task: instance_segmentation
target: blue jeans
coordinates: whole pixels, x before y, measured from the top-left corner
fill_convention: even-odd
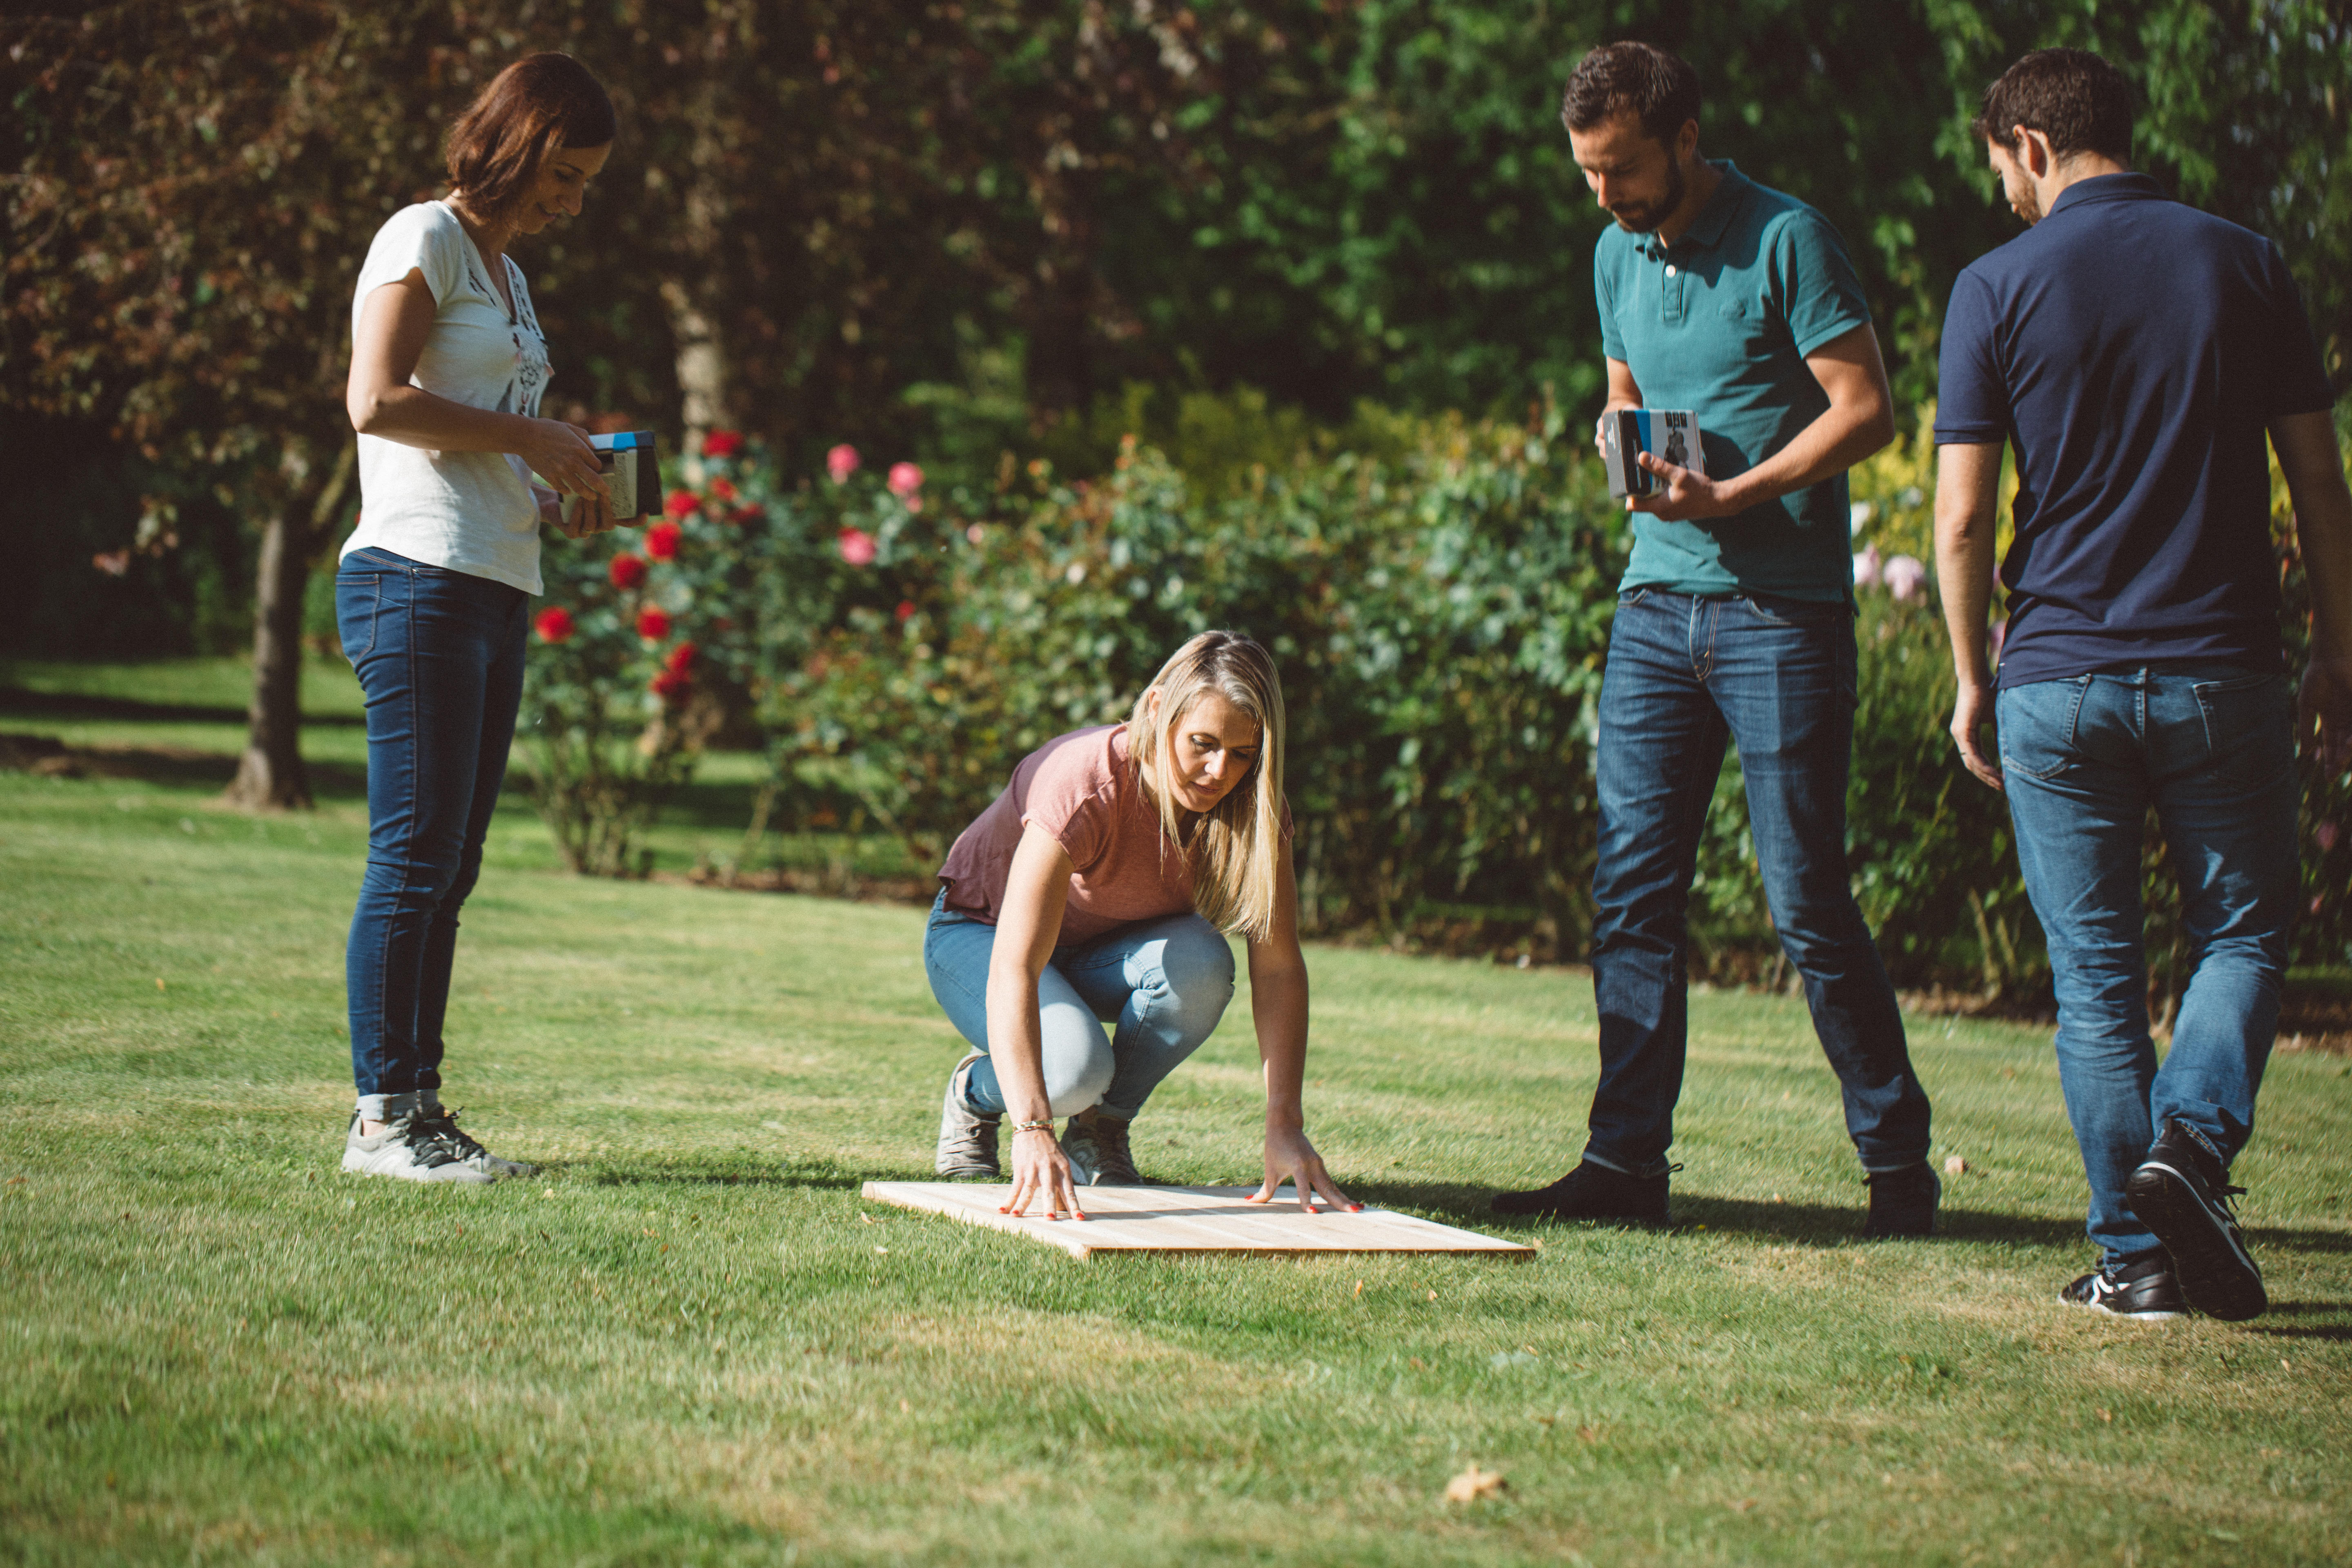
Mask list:
[[[1234,993],[1235,967],[1228,939],[1196,913],[1131,923],[1089,942],[1055,948],[1038,982],[1043,1068],[1053,1115],[1065,1118],[1095,1106],[1112,1117],[1132,1119],[1157,1085],[1213,1033]],[[996,928],[946,905],[944,889],[935,902],[926,931],[924,960],[934,995],[958,1030],[978,1049],[987,1053],[986,988]],[[1006,1106],[993,1063],[984,1058],[974,1064],[968,1080],[967,1109],[982,1114],[1001,1114]],[[1116,1025],[1107,1037],[1102,1023]]]
[[[2092,1191],[2087,1229],[2110,1261],[2158,1244],[2126,1204],[2123,1187],[2167,1117],[2183,1121],[2227,1166],[2252,1134],[2256,1092],[2273,1045],[2298,888],[2292,700],[2286,676],[2221,668],[2081,676],[2010,687],[1995,699],[2000,753],[2025,887],[2046,935],[2058,1005],[2057,1052],[2063,1090]],[[2161,1071],[2150,1037],[2142,897],[2143,823],[2152,805],[2179,878],[2190,973]]]
[[[336,578],[337,628],[365,698],[370,827],[368,860],[347,946],[347,994],[354,1081],[365,1110],[382,1110],[382,1099],[439,1089],[444,1024],[460,907],[478,877],[486,833],[503,780],[521,697],[528,596],[508,584],[412,561],[379,548],[346,556]]]
[[[1763,595],[1708,598],[1642,588],[1621,597],[1608,648],[1595,750],[1599,817],[1592,963],[1599,1014],[1601,1064],[1585,1158],[1631,1173],[1662,1173],[1687,1056],[1687,907],[1699,845],[1728,739],[1738,744],[1755,848],[1773,922],[1787,957],[1802,980],[1818,1037],[1842,1086],[1846,1127],[1866,1170],[1893,1170],[1924,1160],[1930,1143],[1930,1107],[1911,1064],[1895,996],[1850,888],[1845,849],[1845,809],[1855,697],[1855,647],[1849,608]]]

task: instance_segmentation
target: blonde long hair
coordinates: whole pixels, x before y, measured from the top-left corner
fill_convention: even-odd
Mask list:
[[[1166,662],[1136,702],[1127,724],[1129,751],[1159,815],[1167,845],[1185,845],[1173,783],[1171,737],[1193,704],[1207,692],[1215,691],[1255,720],[1261,732],[1257,756],[1249,773],[1198,823],[1187,853],[1192,871],[1197,912],[1223,931],[1262,941],[1271,933],[1276,915],[1282,856],[1285,709],[1276,666],[1264,647],[1239,632],[1208,630],[1189,640]],[[1159,695],[1159,715],[1152,714],[1153,694]]]

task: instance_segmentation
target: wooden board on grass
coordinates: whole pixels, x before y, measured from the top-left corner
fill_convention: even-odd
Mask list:
[[[1010,1195],[1010,1185],[950,1183],[866,1182],[862,1194],[867,1199],[1033,1237],[1083,1259],[1097,1252],[1227,1252],[1293,1255],[1314,1253],[1462,1253],[1515,1257],[1533,1256],[1534,1248],[1392,1211],[1369,1207],[1359,1213],[1324,1208],[1312,1215],[1301,1212],[1288,1186],[1266,1205],[1243,1202],[1255,1187],[1092,1186],[1080,1196],[1089,1218],[1048,1220],[1036,1204],[1026,1217],[998,1213]]]

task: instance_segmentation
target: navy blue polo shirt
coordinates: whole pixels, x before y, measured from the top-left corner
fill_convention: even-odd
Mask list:
[[[1745,471],[1778,452],[1829,407],[1828,398],[1805,357],[1872,320],[1860,282],[1835,230],[1815,209],[1747,178],[1728,161],[1715,163],[1723,180],[1672,247],[1612,225],[1595,246],[1593,270],[1604,354],[1628,365],[1646,407],[1696,411],[1708,477],[1721,480]],[[1848,603],[1853,584],[1848,484],[1843,472],[1726,518],[1669,522],[1638,510],[1631,514],[1634,542],[1622,588],[1653,587],[1696,595],[1764,592],[1799,599]]]
[[[2185,662],[2281,669],[2279,573],[2272,544],[2266,425],[2276,417],[2328,409],[2333,396],[2294,283],[2277,247],[2257,234],[2172,200],[2147,175],[2124,174],[2087,178],[2063,190],[2041,222],[1967,268],[1956,282],[1944,329],[1935,436],[1938,444],[2011,444],[2018,463],[2013,542],[2000,569],[2010,613],[1996,686]]]

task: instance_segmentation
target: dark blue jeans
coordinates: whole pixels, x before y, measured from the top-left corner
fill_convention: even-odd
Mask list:
[[[1599,823],[1593,955],[1601,1059],[1585,1158],[1631,1173],[1662,1172],[1687,1056],[1687,908],[1697,851],[1728,739],[1738,745],[1755,847],[1771,915],[1785,953],[1802,981],[1819,1038],[1842,1086],[1846,1126],[1866,1170],[1894,1170],[1925,1159],[1930,1142],[1930,1107],[1911,1064],[1896,1000],[1850,887],[1845,850],[1845,809],[1855,697],[1855,647],[1849,608],[1769,596],[1700,597],[1643,588],[1621,597],[1608,649],[1596,743]]]
[[[444,1024],[460,907],[478,877],[486,833],[504,776],[520,705],[527,626],[528,595],[509,585],[369,548],[344,558],[335,584],[339,634],[365,695],[370,852],[347,947],[347,987],[354,1081],[362,1100],[439,1089]]]
[[[2123,1188],[2166,1117],[2185,1122],[2226,1166],[2252,1134],[2256,1093],[2275,1037],[2280,991],[2299,889],[2291,694],[2286,676],[2221,668],[2093,675],[2014,686],[1997,694],[1996,713],[2006,786],[2026,889],[2046,934],[2058,1005],[2056,1046],[2063,1089],[2092,1192],[2087,1230],[2110,1261],[2158,1244],[2129,1209]],[[2179,882],[2190,975],[2160,1071],[2150,1037],[2142,894],[2144,823],[2153,805]]]

